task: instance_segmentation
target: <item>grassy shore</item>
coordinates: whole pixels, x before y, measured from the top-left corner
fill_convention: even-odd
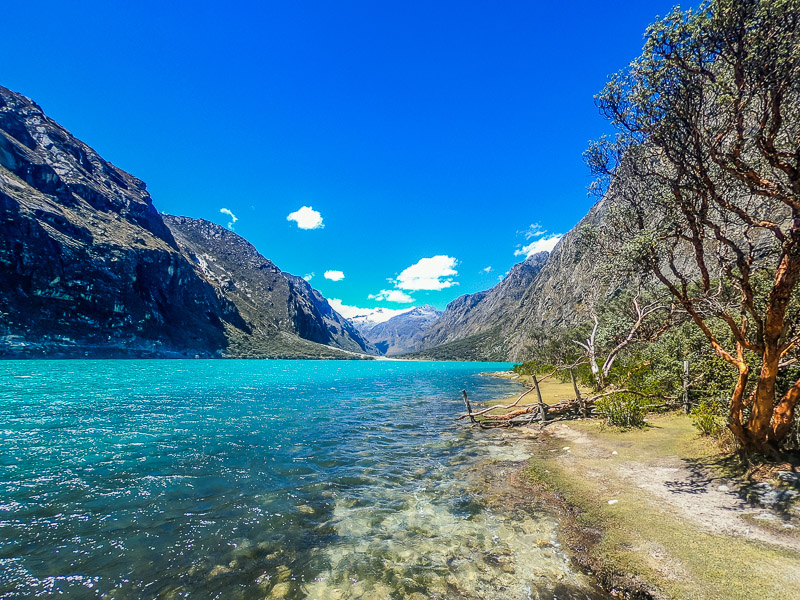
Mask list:
[[[539,385],[543,401],[547,404],[555,404],[566,399],[571,399],[575,397],[573,386],[571,382],[561,382],[557,379],[551,377],[540,382]],[[518,375],[507,372],[490,373],[491,377],[495,377],[517,381],[521,384],[530,387],[533,385],[531,376],[527,375]],[[524,400],[523,404],[530,404],[539,401],[534,392],[531,392]],[[518,396],[514,396],[495,402],[491,404],[507,405],[515,401]],[[583,395],[588,395],[590,390],[580,385],[579,389]],[[500,414],[503,411],[493,411]]]
[[[529,476],[565,507],[565,534],[584,566],[596,572],[608,589],[645,592],[654,598],[736,600],[771,598],[800,599],[800,531],[797,509],[791,505],[757,507],[742,500],[749,482],[733,477],[736,471],[714,443],[698,436],[687,416],[674,414],[649,417],[648,429],[620,432],[592,420],[552,424],[539,437],[539,452],[530,462]],[[547,386],[550,401],[561,395],[557,388]]]

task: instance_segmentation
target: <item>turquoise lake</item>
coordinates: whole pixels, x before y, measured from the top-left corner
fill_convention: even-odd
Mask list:
[[[513,477],[532,450],[517,433],[475,430],[454,418],[464,410],[459,390],[467,389],[475,402],[509,397],[521,386],[479,373],[509,369],[504,363],[444,363],[383,361],[146,360],[0,361],[0,598],[153,598],[286,599],[604,598],[587,578],[574,570],[558,541],[556,518],[514,489]]]

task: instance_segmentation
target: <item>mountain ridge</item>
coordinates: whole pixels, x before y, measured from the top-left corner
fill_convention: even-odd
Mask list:
[[[513,310],[517,301],[524,295],[526,290],[549,260],[549,252],[538,252],[512,267],[507,275],[495,286],[489,290],[461,296],[448,304],[440,319],[429,328],[421,338],[416,351],[424,351],[446,344],[489,332],[502,330],[505,317]]]
[[[387,321],[373,325],[365,332],[365,336],[378,350],[382,354],[389,356],[403,354],[416,349],[420,337],[444,314],[431,305],[423,305],[393,317]]]
[[[144,182],[108,162],[52,119],[33,101],[0,85],[0,290],[0,357],[214,357],[231,356],[349,358],[373,349],[307,283],[286,274],[285,282],[293,303],[291,323],[273,330],[255,331],[242,298],[206,279],[186,254],[154,205]],[[317,343],[320,338],[333,346]]]
[[[237,307],[249,330],[259,332],[263,335],[293,334],[305,340],[350,352],[366,354],[377,354],[376,349],[365,340],[357,329],[333,309],[325,298],[304,279],[281,270],[244,238],[230,230],[206,220],[164,214],[163,218],[188,261],[193,264],[201,276]],[[232,332],[234,347],[242,346],[236,355],[249,354],[252,343],[245,340],[240,333]]]

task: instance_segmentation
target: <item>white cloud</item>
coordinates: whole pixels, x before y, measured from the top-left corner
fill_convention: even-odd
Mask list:
[[[525,245],[518,244],[514,254],[516,256],[522,256],[529,257],[536,253],[544,251],[551,252],[563,235],[559,233],[550,233],[546,230],[542,228],[541,224],[537,222],[530,225],[526,230],[517,232],[518,235],[523,234],[526,240],[534,240]]]
[[[311,281],[313,278],[315,274],[312,272],[303,276],[303,279],[307,281]]]
[[[517,232],[518,234],[520,233],[524,235],[526,239],[537,238],[544,235],[548,232],[542,228],[541,224],[537,222],[530,225],[526,230]]]
[[[232,211],[227,208],[221,208],[220,213],[224,214],[230,217],[230,221],[227,226],[230,230],[234,230],[234,224],[239,220]]]
[[[396,290],[382,290],[376,294],[370,294],[367,298],[380,301],[387,301],[399,303],[413,303],[415,300],[411,296],[400,290],[394,289]]]
[[[368,323],[375,324],[384,322],[395,316],[408,312],[414,308],[392,309],[380,307],[372,308],[362,308],[343,304],[340,299],[332,298],[327,300],[332,308],[341,315],[346,318],[357,323]]]
[[[454,267],[459,263],[455,258],[444,255],[439,255],[428,258],[424,258],[401,272],[395,280],[395,286],[400,289],[413,291],[418,290],[441,290],[459,284],[451,278],[458,274]]]
[[[563,237],[563,234],[550,234],[543,236],[529,244],[518,248],[514,253],[515,256],[523,256],[529,257],[536,253],[544,251],[551,252],[560,239]]]
[[[324,272],[324,277],[332,281],[339,281],[344,280],[345,276],[343,272],[339,270],[329,270]]]
[[[493,269],[492,266],[488,266],[481,270],[483,271],[483,272],[488,274],[488,273],[492,272]]]
[[[322,217],[320,213],[309,206],[304,206],[299,209],[291,213],[287,216],[287,220],[296,222],[297,226],[301,229],[309,230],[323,228],[324,226]]]

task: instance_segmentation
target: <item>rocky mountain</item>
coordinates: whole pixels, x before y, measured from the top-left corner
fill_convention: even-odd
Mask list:
[[[351,323],[335,312],[326,299],[304,279],[284,272],[259,253],[254,246],[232,231],[205,220],[163,215],[164,221],[173,234],[184,257],[193,265],[199,277],[212,285],[219,295],[234,305],[246,326],[232,329],[229,336],[230,351],[238,355],[281,355],[288,347],[298,344],[297,338],[357,353],[377,353],[374,347],[364,339]]]
[[[371,329],[377,325],[385,322],[394,317],[414,309],[389,309],[381,307],[366,309],[362,309],[354,307],[343,307],[348,309],[346,317],[362,334],[365,334]],[[336,301],[330,300],[335,305]]]
[[[418,348],[421,338],[436,321],[444,314],[431,305],[425,305],[396,316],[384,322],[374,325],[366,330],[365,336],[378,350],[381,354],[392,356],[409,352]]]
[[[275,266],[262,258],[259,267],[252,246],[231,242],[220,257],[214,253],[213,243],[201,243],[191,231],[204,229],[175,222],[177,238],[157,212],[143,182],[114,166],[45,115],[40,107],[29,99],[0,86],[0,334],[0,356],[287,356],[348,357],[342,350],[370,350],[370,346],[330,308],[321,296],[296,277],[266,273]],[[232,250],[236,245],[247,251],[246,265],[239,270]],[[206,276],[200,263],[192,258],[205,254],[214,274]],[[252,316],[251,305],[275,308],[259,318]],[[276,282],[272,290],[261,287],[271,276]],[[262,270],[265,278],[244,281]]]
[[[590,253],[582,252],[578,245],[579,232],[582,227],[601,224],[614,200],[611,196],[599,201],[580,222],[558,242],[551,253],[535,254],[511,269],[507,277],[492,290],[459,298],[451,303],[440,320],[431,327],[421,341],[421,346],[409,357],[454,360],[503,360],[520,361],[526,359],[526,345],[534,329],[575,326],[587,317],[590,299],[599,302],[626,284],[621,279],[605,277],[603,265],[593,259]]]
[[[490,290],[461,296],[449,304],[441,317],[420,337],[415,350],[425,350],[488,332],[499,332],[517,308],[519,302],[549,259],[548,252],[539,252],[513,267],[500,283]],[[481,338],[482,343],[487,342],[484,334]]]

